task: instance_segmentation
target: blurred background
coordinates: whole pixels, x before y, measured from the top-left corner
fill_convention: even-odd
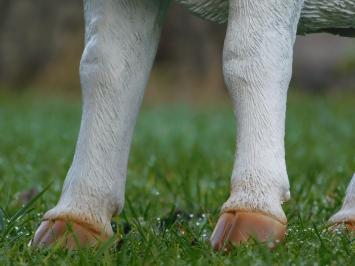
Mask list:
[[[0,90],[23,91],[30,92],[34,91],[46,94],[63,95],[71,97],[80,97],[80,90],[78,68],[83,46],[83,12],[81,0],[65,0],[53,2],[46,0],[27,1],[21,0],[0,0]],[[226,100],[226,92],[222,75],[221,56],[225,29],[225,25],[218,25],[197,18],[176,4],[172,5],[167,22],[164,28],[155,64],[149,84],[145,100],[146,103],[173,101],[204,102],[220,100]],[[324,34],[317,34],[305,37],[298,37],[295,49],[294,72],[292,83],[292,90],[301,90],[315,94],[334,93],[346,90],[355,90],[355,39],[345,38]]]

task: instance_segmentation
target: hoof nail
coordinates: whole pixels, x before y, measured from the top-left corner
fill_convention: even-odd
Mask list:
[[[87,247],[95,246],[100,243],[108,239],[108,236],[102,235],[99,231],[95,231],[80,224],[75,222],[59,220],[44,220],[40,225],[35,234],[32,240],[30,241],[29,246],[34,248],[41,247],[48,247],[54,245],[58,245],[66,249],[72,250]]]
[[[215,251],[219,251],[223,249],[230,250],[233,245],[240,245],[254,238],[257,242],[267,243],[270,248],[273,248],[284,239],[286,232],[287,226],[273,218],[264,214],[253,212],[228,212],[222,214],[219,219],[210,240],[211,245]]]

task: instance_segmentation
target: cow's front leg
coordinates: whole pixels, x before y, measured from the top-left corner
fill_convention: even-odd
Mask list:
[[[86,30],[85,47],[80,66],[80,72],[83,95],[83,111],[80,131],[73,162],[67,175],[59,203],[45,214],[42,223],[36,233],[32,242],[33,246],[49,245],[61,238],[65,247],[72,248],[94,244],[112,235],[112,229],[110,223],[112,217],[115,213],[119,213],[123,206],[127,163],[133,130],[155,54],[165,11],[169,1],[161,0],[110,0],[106,1],[87,0],[84,5]],[[68,224],[74,234],[67,234]]]
[[[211,238],[211,245],[218,250],[227,242],[237,244],[246,241],[253,235],[258,241],[281,240],[285,234],[287,219],[280,205],[290,198],[288,179],[285,162],[284,142],[286,99],[292,68],[293,47],[301,8],[303,4],[301,0],[230,0],[228,26],[223,55],[225,80],[234,104],[237,123],[237,152],[232,177],[231,195],[222,208],[222,213]]]
[[[355,232],[355,172],[353,176],[353,177],[348,187],[342,208],[334,215],[330,218],[329,223],[333,226],[331,227],[335,229],[337,228],[342,229],[342,225],[345,225],[348,230],[353,231]]]

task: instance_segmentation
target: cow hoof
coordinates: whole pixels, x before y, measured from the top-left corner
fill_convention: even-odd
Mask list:
[[[264,214],[255,212],[237,212],[226,212],[221,215],[213,232],[211,237],[210,242],[214,250],[218,251],[223,250],[230,250],[233,245],[237,246],[246,242],[251,239],[254,239],[259,242],[266,243],[271,248],[275,247],[276,244],[284,239],[286,232],[287,226],[273,218]]]
[[[350,223],[346,223],[346,226],[348,230],[354,233],[355,233],[355,222],[348,222]]]
[[[355,221],[347,221],[349,222],[337,223],[330,226],[330,231],[335,232],[333,233],[340,232],[346,232],[350,233],[355,236]]]
[[[75,222],[70,221],[58,220],[44,220],[40,225],[35,234],[34,237],[29,244],[30,246],[35,248],[40,247],[59,246],[65,249],[73,250],[87,247],[91,247],[96,246],[102,242],[108,239],[109,237],[102,234],[98,231],[84,224],[80,224]]]

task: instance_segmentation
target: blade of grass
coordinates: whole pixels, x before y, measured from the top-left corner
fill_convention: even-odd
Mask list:
[[[106,241],[102,243],[95,256],[94,259],[98,261],[101,256],[106,252],[109,251],[112,246],[113,246],[117,239],[115,236],[112,236],[111,238]]]
[[[45,188],[32,199],[25,205],[13,215],[10,219],[10,220],[6,226],[4,234],[6,235],[11,228],[12,228],[15,223],[17,219],[25,214],[30,211],[30,207],[46,192],[51,185],[53,183],[49,183]]]
[[[1,207],[0,210],[0,231],[3,231],[5,228],[5,226],[4,213]]]
[[[329,252],[329,251],[325,245],[323,239],[322,239],[320,234],[315,224],[313,222],[313,227],[315,231],[315,233],[320,242],[322,248],[328,252]]]

